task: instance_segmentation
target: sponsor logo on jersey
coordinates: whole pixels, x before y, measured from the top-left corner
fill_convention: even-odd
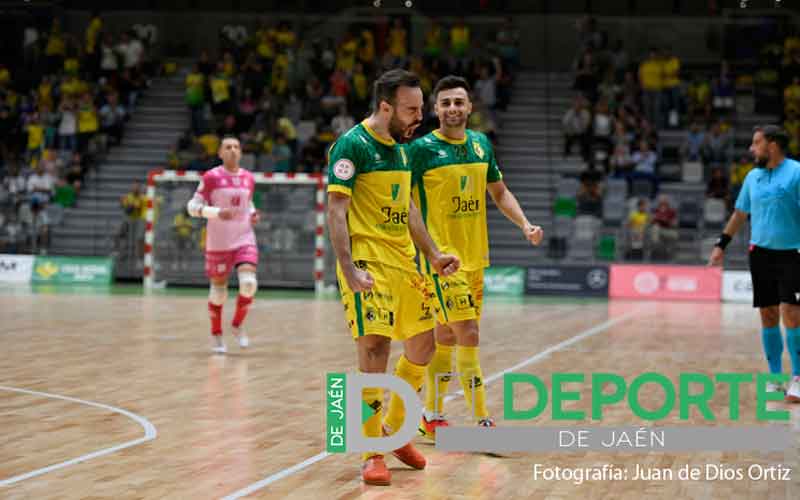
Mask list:
[[[438,153],[439,157],[442,158],[447,158],[447,152],[443,150],[439,150]]]
[[[473,141],[472,146],[473,144],[473,149],[476,154],[480,159],[484,159],[484,151],[480,145],[477,141]]]

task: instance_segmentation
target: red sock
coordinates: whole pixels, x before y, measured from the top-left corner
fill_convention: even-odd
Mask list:
[[[237,328],[241,325],[245,318],[248,312],[250,304],[252,303],[253,299],[252,297],[245,297],[241,295],[238,295],[235,313],[233,318],[232,325]]]
[[[210,302],[208,304],[209,317],[211,322],[211,334],[217,336],[222,335],[222,310],[223,306],[214,304]]]

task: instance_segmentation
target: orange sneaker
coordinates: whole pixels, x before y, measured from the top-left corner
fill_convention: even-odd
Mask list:
[[[402,462],[407,465],[415,469],[420,470],[424,469],[426,465],[426,459],[410,442],[404,446],[393,451],[392,454]]]
[[[363,462],[361,470],[362,474],[362,479],[365,484],[383,486],[387,486],[391,484],[391,474],[385,463],[382,455],[374,455]]]
[[[423,415],[421,421],[418,431],[420,435],[431,440],[435,440],[436,430],[439,427],[445,427],[449,426],[449,422],[442,416],[436,416],[429,420],[427,419],[426,415]]]

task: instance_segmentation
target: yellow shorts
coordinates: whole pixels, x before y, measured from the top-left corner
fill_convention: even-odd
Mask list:
[[[389,266],[376,262],[358,261],[355,266],[370,273],[374,282],[373,288],[367,292],[352,293],[337,265],[337,275],[348,325],[355,339],[365,335],[380,335],[389,337],[394,340],[402,341],[421,333],[432,329],[435,325],[435,305],[433,288],[429,281],[417,272]]]
[[[447,277],[441,277],[434,274],[432,278],[434,282],[435,289],[439,304],[437,315],[437,321],[441,324],[447,324],[453,322],[467,320],[480,320],[483,297],[483,268],[475,271],[459,271]]]

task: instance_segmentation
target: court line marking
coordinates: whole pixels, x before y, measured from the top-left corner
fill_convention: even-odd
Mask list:
[[[67,401],[90,406],[126,416],[140,425],[145,430],[145,435],[141,438],[129,441],[118,445],[82,455],[78,457],[42,468],[23,474],[0,480],[0,487],[6,487],[16,483],[95,458],[103,456],[153,440],[157,437],[157,431],[154,425],[145,418],[123,409],[103,404],[60,395],[5,386],[0,386],[0,390],[2,390]]]
[[[641,313],[643,308],[639,307],[616,318],[607,320],[572,337],[550,347],[506,369],[485,378],[486,383],[496,380],[505,374],[535,363],[545,358],[551,354],[571,345],[601,333],[616,325],[629,319]],[[324,451],[299,463],[284,469],[246,487],[226,496],[221,500],[237,500],[302,470],[328,457],[331,453]],[[460,394],[464,395],[462,390],[446,396],[445,401],[451,400]]]

